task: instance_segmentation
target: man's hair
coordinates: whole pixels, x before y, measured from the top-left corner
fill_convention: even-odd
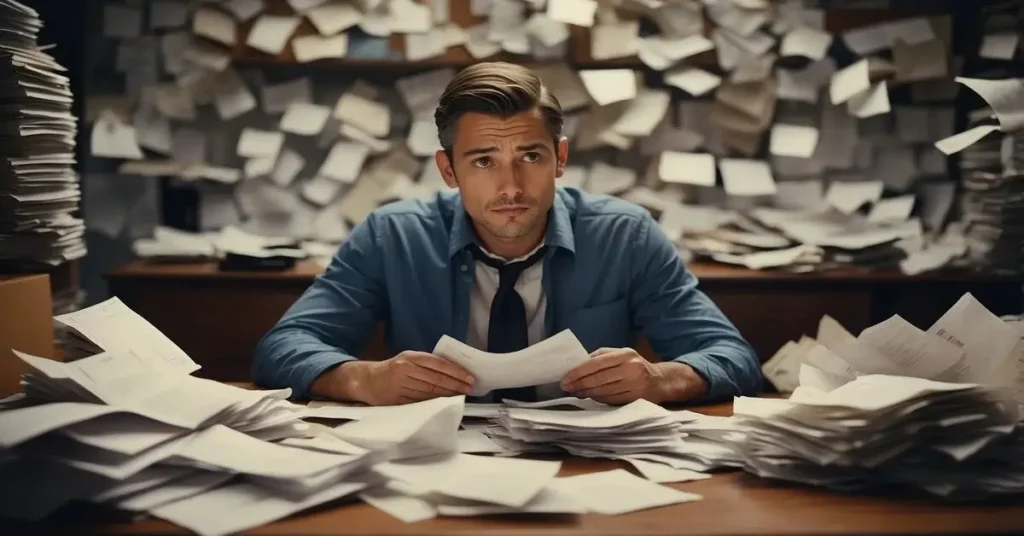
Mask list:
[[[507,117],[539,108],[556,148],[561,137],[564,120],[562,109],[554,94],[546,88],[538,76],[528,68],[519,65],[503,62],[485,62],[472,65],[458,72],[449,83],[441,97],[434,116],[442,147],[451,159],[458,119],[465,113],[472,112]]]

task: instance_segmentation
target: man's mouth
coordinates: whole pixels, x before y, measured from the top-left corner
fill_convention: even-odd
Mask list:
[[[519,215],[526,212],[530,208],[527,206],[515,205],[517,206],[506,206],[495,208],[494,211],[504,215],[514,216]]]

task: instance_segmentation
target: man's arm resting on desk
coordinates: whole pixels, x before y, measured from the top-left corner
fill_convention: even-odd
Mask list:
[[[632,295],[634,328],[648,338],[656,354],[672,360],[654,365],[663,401],[716,401],[739,395],[755,394],[761,387],[760,365],[754,351],[716,305],[697,286],[697,279],[687,268],[675,247],[652,218],[646,217],[640,227],[638,238],[635,244]],[[704,384],[694,382],[694,374],[702,379]]]
[[[296,397],[325,396],[311,391],[315,381],[329,371],[347,372],[361,368],[338,367],[343,363],[357,361],[354,354],[362,348],[375,329],[377,321],[386,316],[387,300],[381,253],[375,233],[373,215],[356,228],[338,250],[324,274],[317,277],[310,287],[263,338],[257,346],[252,367],[253,383],[270,388],[290,387]]]

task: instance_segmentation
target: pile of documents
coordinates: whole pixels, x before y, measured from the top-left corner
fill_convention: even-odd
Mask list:
[[[881,374],[919,378],[947,382],[1001,386],[1010,389],[1017,401],[1024,405],[1024,333],[1019,322],[1003,319],[993,314],[968,292],[926,330],[922,330],[897,315],[864,330],[856,337],[830,316],[822,317],[816,336],[789,342],[761,367],[765,377],[782,392],[791,392],[798,386],[808,386],[824,391],[830,391],[862,375]]]
[[[983,270],[1014,275],[1024,272],[1024,158],[1022,158],[1024,134],[1007,134],[998,133],[989,136],[964,151],[961,161],[963,193],[961,200],[961,210],[967,241],[967,253],[972,265]]]
[[[255,235],[234,226],[226,226],[215,232],[194,233],[163,226],[154,228],[153,237],[136,239],[133,243],[133,250],[139,258],[154,262],[201,262],[224,259],[227,255],[264,259],[273,257],[298,260],[313,259],[325,266],[337,250],[337,244],[284,237],[268,237]]]
[[[78,177],[72,167],[75,162],[76,118],[71,114],[72,98],[68,78],[60,73],[66,70],[36,44],[37,36],[42,24],[36,11],[14,0],[1,0],[0,8],[0,94],[4,104],[0,117],[0,128],[4,133],[4,141],[0,149],[0,261],[27,266],[56,265],[85,256],[84,222],[74,216],[81,197]]]
[[[886,220],[854,213],[845,214],[833,206],[813,209],[792,209],[760,207],[745,211],[731,211],[728,216],[710,220],[723,222],[710,230],[706,225],[684,233],[678,242],[696,257],[753,269],[777,269],[795,272],[819,271],[845,267],[868,269],[899,269],[906,273],[916,273],[943,267],[964,254],[966,248],[960,227],[950,226],[936,238],[927,238],[920,218]],[[881,183],[843,183],[847,194],[854,196],[862,195],[854,191],[867,186],[879,196],[883,187]],[[900,210],[908,217],[914,201],[912,197]],[[710,207],[697,207],[688,218],[707,213]],[[874,204],[873,215],[886,208],[883,200]]]
[[[158,330],[115,299],[54,319],[77,339],[75,359],[59,362],[13,351],[30,368],[23,378],[23,392],[0,402],[0,479],[23,484],[0,488],[0,516],[38,521],[70,502],[90,502],[163,519],[205,535],[229,534],[254,527],[339,499],[355,497],[403,521],[412,522],[439,516],[466,516],[502,513],[617,514],[698,500],[702,497],[659,484],[709,478],[684,467],[685,458],[662,460],[629,459],[643,476],[620,469],[560,478],[561,462],[511,458],[522,451],[508,450],[489,440],[473,417],[498,419],[504,404],[467,404],[463,396],[434,399],[413,404],[372,408],[325,404],[306,407],[287,402],[291,390],[261,391],[248,390],[192,376],[200,368]],[[593,413],[589,423],[604,426],[605,438],[625,443],[620,453],[661,448],[679,439],[675,427],[698,418],[642,403],[616,410],[593,401],[579,401],[574,414]],[[609,456],[613,445],[609,441],[595,447],[595,454]],[[616,424],[595,421],[604,415],[617,417]],[[325,419],[347,421],[335,427],[323,424]],[[571,343],[564,334],[559,344]]]
[[[941,497],[973,500],[996,494],[1024,493],[1024,423],[1018,422],[1019,412],[1005,388],[962,383],[948,383],[903,376],[868,374],[827,392],[803,384],[788,400],[738,397],[733,405],[735,419],[745,438],[735,443],[747,471],[763,477],[794,481],[846,491],[915,488]]]
[[[1024,421],[1024,324],[1016,317],[998,318],[967,293],[925,332],[896,315],[854,336],[829,316],[822,318],[816,337],[788,343],[763,366],[764,376],[783,392],[793,392],[789,400],[737,398],[733,409],[737,436],[726,442],[734,447],[745,469],[762,476],[850,490],[888,486],[911,486],[942,497],[974,499],[987,494],[1024,493]]]
[[[500,427],[488,428],[486,433],[494,437],[504,437],[516,442],[558,447],[574,455],[588,457],[616,457],[639,453],[654,453],[670,450],[679,444],[678,422],[672,413],[660,406],[642,399],[618,408],[607,406],[594,408],[585,406],[579,411],[568,411],[539,407],[510,407],[500,410],[497,421]]]

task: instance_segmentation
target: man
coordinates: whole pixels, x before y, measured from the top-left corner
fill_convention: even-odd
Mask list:
[[[713,303],[696,287],[697,283],[660,227],[644,209],[612,197],[591,195],[572,188],[555,188],[568,158],[568,140],[562,136],[563,117],[559,103],[530,69],[507,63],[480,63],[462,70],[448,85],[434,114],[442,147],[434,159],[447,185],[458,191],[441,193],[427,201],[400,201],[379,208],[351,232],[325,271],[260,342],[252,369],[255,382],[268,387],[291,387],[296,395],[380,405],[398,404],[470,392],[475,378],[458,365],[429,353],[443,334],[482,350],[501,353],[516,351],[568,328],[592,354],[592,359],[566,374],[560,384],[495,393],[495,397],[526,399],[573,395],[619,405],[643,398],[656,402],[717,400],[758,390],[761,371],[752,349]],[[360,361],[357,357],[380,321],[386,325],[388,348],[398,355],[383,361]],[[665,361],[651,364],[630,347],[641,333]]]

